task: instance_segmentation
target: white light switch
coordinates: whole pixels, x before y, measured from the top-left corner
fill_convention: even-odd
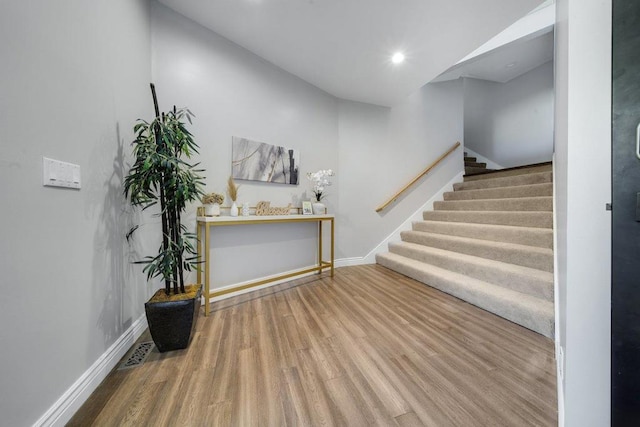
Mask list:
[[[43,157],[43,185],[68,188],[81,189],[80,170],[80,166],[78,165]]]

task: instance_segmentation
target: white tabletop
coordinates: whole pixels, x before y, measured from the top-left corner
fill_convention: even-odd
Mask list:
[[[336,216],[332,214],[310,215],[305,215],[295,214],[293,215],[259,215],[241,216],[233,217],[228,215],[226,216],[198,216],[197,219],[198,222],[214,223],[219,222],[235,222],[239,223],[248,222],[264,222],[268,221],[281,222],[285,222],[289,221],[293,222],[302,221],[312,221],[333,219]]]

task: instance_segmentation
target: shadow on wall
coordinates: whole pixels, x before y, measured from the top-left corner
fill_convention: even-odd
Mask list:
[[[100,210],[98,223],[94,234],[92,294],[92,307],[101,307],[96,326],[101,330],[104,348],[107,348],[130,327],[141,311],[144,287],[140,282],[145,279],[139,269],[130,262],[139,259],[137,247],[130,247],[125,238],[126,233],[134,223],[135,214],[123,194],[123,181],[127,168],[125,164],[124,144],[120,134],[119,124],[116,124],[116,154],[109,170],[94,171],[88,184],[89,204],[86,214],[93,217],[94,210]],[[101,141],[93,151],[90,164],[95,165],[105,164],[104,159],[113,155],[113,148],[105,141]]]

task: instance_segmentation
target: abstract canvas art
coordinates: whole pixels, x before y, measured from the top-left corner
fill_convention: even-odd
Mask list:
[[[234,179],[260,181],[296,185],[299,183],[299,151],[279,146],[272,145],[234,136],[232,139],[232,175]]]

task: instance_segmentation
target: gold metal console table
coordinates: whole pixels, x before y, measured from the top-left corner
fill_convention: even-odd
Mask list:
[[[204,261],[204,268],[199,268],[197,272],[197,282],[202,284],[202,276],[204,272],[204,280],[205,316],[209,316],[210,308],[210,298],[262,285],[268,283],[313,272],[321,273],[325,268],[330,268],[331,276],[334,276],[334,242],[335,238],[334,215],[324,214],[320,215],[289,215],[267,216],[243,216],[233,217],[229,216],[215,217],[197,216],[197,235],[198,243],[197,249],[198,257]],[[211,228],[215,226],[225,226],[280,223],[297,223],[300,222],[318,222],[318,252],[317,265],[307,268],[248,283],[236,287],[210,292],[210,256]],[[322,226],[325,221],[330,222],[331,230],[330,261],[322,260],[323,244]],[[202,255],[204,245],[204,258]]]

